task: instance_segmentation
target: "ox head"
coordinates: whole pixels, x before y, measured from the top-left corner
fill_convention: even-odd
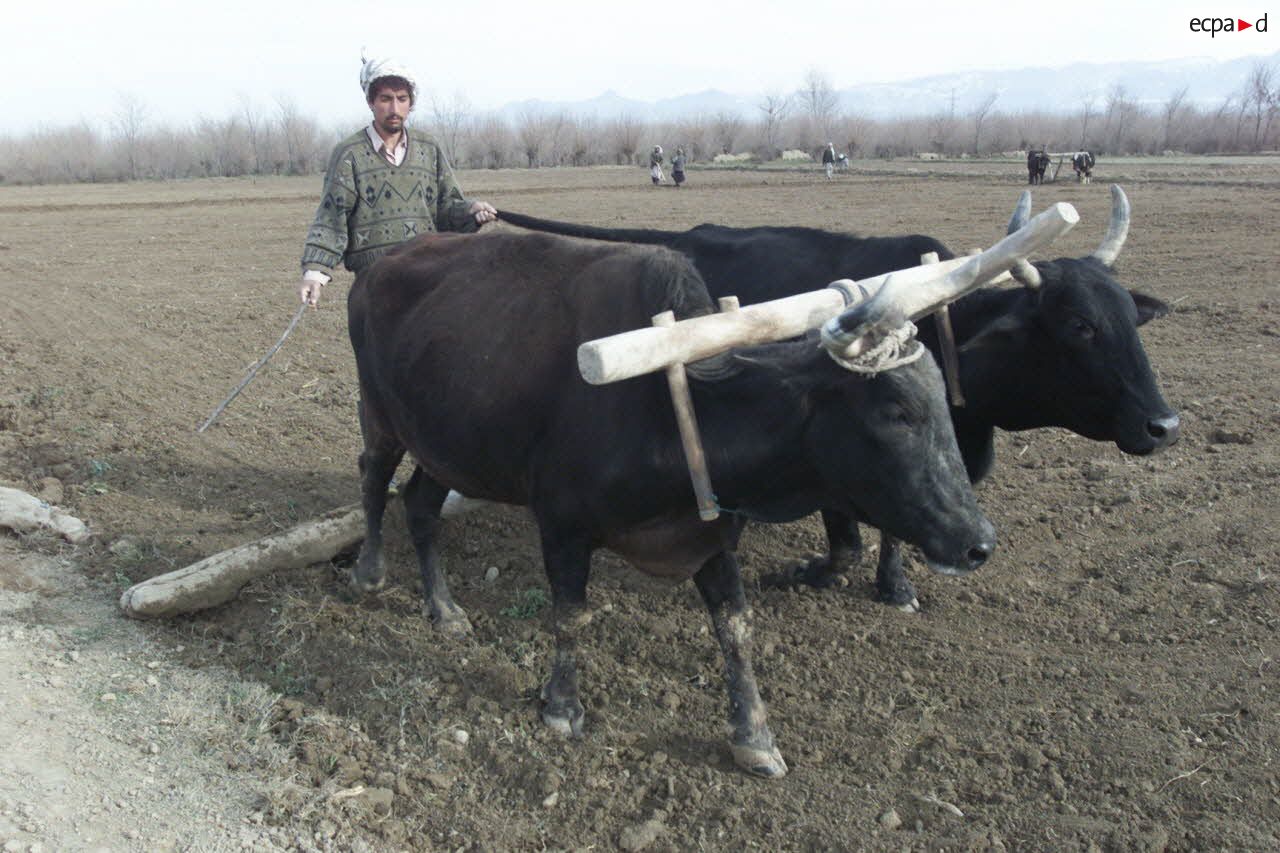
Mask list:
[[[1156,298],[1125,288],[1115,280],[1112,269],[1128,234],[1130,207],[1120,186],[1112,186],[1112,218],[1105,238],[1091,256],[1015,265],[1012,273],[1028,289],[1028,298],[991,321],[963,346],[964,353],[1002,361],[1018,374],[1007,388],[1013,392],[1004,405],[995,405],[997,425],[1010,430],[1054,425],[1065,427],[1091,439],[1113,441],[1124,453],[1147,454],[1176,442],[1180,420],[1163,399],[1136,329],[1145,323],[1168,313],[1170,307]],[[1025,191],[1008,226],[1011,234],[1023,226],[1030,207],[1030,193]]]
[[[815,349],[811,337],[797,344],[778,344],[752,351],[744,357],[777,370],[796,405],[807,414],[804,432],[805,454],[819,473],[826,505],[840,508],[918,546],[936,572],[961,575],[980,567],[995,549],[995,530],[978,507],[958,449],[945,398],[942,377],[931,355],[914,338],[914,328],[900,311],[863,302],[829,322],[822,332],[822,349]]]

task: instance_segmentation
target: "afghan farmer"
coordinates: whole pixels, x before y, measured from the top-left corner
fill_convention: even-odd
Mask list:
[[[387,252],[419,234],[441,231],[469,232],[497,218],[495,208],[486,202],[467,200],[456,182],[443,151],[432,135],[406,127],[417,98],[417,85],[412,71],[392,59],[364,60],[359,81],[372,115],[371,123],[338,144],[330,156],[322,197],[306,239],[301,259],[303,274],[298,289],[302,302],[317,306],[320,293],[340,261],[357,274]]]

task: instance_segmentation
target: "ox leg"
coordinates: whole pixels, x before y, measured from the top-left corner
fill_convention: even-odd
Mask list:
[[[879,561],[877,566],[876,587],[879,601],[892,605],[905,612],[912,613],[919,612],[920,608],[916,593],[913,586],[904,574],[901,550],[901,541],[882,531]]]
[[[382,559],[382,526],[387,500],[387,488],[405,451],[397,441],[378,428],[379,419],[362,398],[358,410],[365,447],[359,458],[363,507],[366,517],[366,532],[351,579],[352,587],[359,592],[370,592],[381,588],[385,578],[385,570]]]
[[[582,629],[591,621],[591,615],[586,606],[586,590],[589,573],[591,550],[583,541],[558,541],[544,530],[542,534],[543,557],[552,595],[551,623],[555,641],[555,649],[551,674],[542,691],[542,719],[547,726],[565,737],[579,737],[583,735],[584,709],[579,698],[577,663],[577,642]]]
[[[828,541],[828,556],[816,558],[797,568],[793,575],[793,582],[821,589],[830,587],[838,581],[839,576],[847,572],[860,562],[862,545],[857,523],[853,518],[832,510],[822,510],[822,517]]]
[[[424,599],[428,617],[438,630],[450,635],[465,636],[471,632],[471,626],[465,613],[453,600],[443,573],[440,568],[438,550],[436,544],[438,528],[440,523],[439,512],[448,493],[447,489],[428,477],[420,467],[416,467],[403,492],[407,523],[419,560]]]
[[[738,566],[732,553],[725,551],[709,559],[693,578],[708,609],[724,658],[730,710],[731,750],[736,763],[751,773],[768,778],[782,777],[787,771],[787,766],[776,746],[767,723],[765,706],[759,694],[750,659],[751,634],[747,607]]]

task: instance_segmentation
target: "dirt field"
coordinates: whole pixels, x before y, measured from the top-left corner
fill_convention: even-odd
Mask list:
[[[251,584],[233,604],[128,631],[108,607],[122,587],[358,499],[355,367],[345,332],[346,275],[325,291],[323,304],[209,433],[193,430],[279,335],[294,309],[297,255],[319,191],[319,178],[0,190],[0,483],[40,494],[89,522],[97,539],[76,551],[34,536],[0,550],[0,589],[18,596],[0,617],[7,731],[21,696],[51,702],[75,727],[23,720],[27,749],[71,761],[81,783],[40,788],[35,765],[0,757],[0,841],[56,849],[223,849],[1076,850],[1280,850],[1280,441],[1280,293],[1277,283],[1280,160],[1101,162],[1095,184],[1040,187],[1035,207],[1067,200],[1083,219],[1054,255],[1090,253],[1107,225],[1110,180],[1123,183],[1133,204],[1133,229],[1118,267],[1122,280],[1175,306],[1141,333],[1167,399],[1183,416],[1182,442],[1160,456],[1139,459],[1058,430],[999,435],[997,468],[978,493],[1001,538],[995,559],[968,579],[939,578],[912,564],[923,612],[909,616],[871,600],[872,553],[848,586],[820,593],[762,588],[758,580],[822,548],[818,521],[750,530],[742,556],[756,618],[757,674],[790,775],[767,783],[735,770],[726,745],[720,655],[693,585],[658,585],[602,553],[590,589],[596,616],[582,643],[586,739],[566,743],[541,727],[535,709],[551,646],[539,613],[545,587],[534,530],[520,509],[498,508],[451,522],[443,555],[454,593],[476,629],[465,642],[435,636],[420,611],[415,567],[398,507],[390,513],[388,590],[368,600],[349,600],[343,559]],[[1017,163],[894,163],[865,167],[828,184],[819,173],[693,171],[682,190],[652,189],[642,168],[462,173],[469,194],[524,213],[600,224],[685,228],[702,222],[811,225],[865,233],[927,232],[959,250],[999,239],[1024,177]],[[101,839],[84,829],[125,808],[96,804],[99,789],[133,804],[133,770],[221,800],[214,811],[173,796],[138,805],[143,832],[122,823]],[[110,749],[75,751],[60,741],[89,733],[131,746],[126,760]],[[32,576],[21,554],[62,558],[63,574]],[[72,654],[102,666],[56,668]],[[176,714],[184,695],[202,711]]]

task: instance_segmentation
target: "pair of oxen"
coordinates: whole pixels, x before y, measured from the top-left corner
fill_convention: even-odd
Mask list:
[[[788,769],[771,734],[752,670],[747,605],[734,552],[746,519],[780,523],[822,511],[831,553],[800,570],[798,579],[821,586],[858,561],[860,520],[883,531],[876,585],[883,600],[912,610],[917,596],[902,571],[900,539],[915,544],[935,571],[962,575],[982,565],[995,547],[995,530],[978,508],[971,487],[992,465],[994,428],[1017,430],[1053,425],[1144,455],[1177,440],[1178,419],[1161,398],[1136,328],[1169,310],[1162,302],[1118,285],[1111,270],[1129,229],[1129,201],[1113,186],[1112,222],[1092,256],[1030,263],[1025,256],[1075,222],[1075,210],[1061,203],[1030,220],[1030,194],[1019,201],[1005,239],[983,255],[961,260],[928,237],[861,238],[811,229],[698,227],[687,232],[600,229],[504,213],[499,218],[543,234],[501,229],[477,235],[430,235],[405,244],[358,277],[349,298],[349,326],[361,387],[362,491],[369,529],[352,576],[358,590],[382,585],[382,525],[388,482],[406,450],[418,465],[402,492],[431,620],[443,632],[468,633],[469,621],[450,595],[436,552],[441,509],[450,493],[528,506],[538,527],[551,596],[555,651],[541,711],[544,723],[569,736],[583,733],[576,662],[577,639],[590,617],[585,601],[591,553],[604,546],[651,575],[693,579],[708,609],[725,661],[733,758],[750,773],[777,778]],[[666,371],[684,361],[705,464],[721,513],[712,521],[699,516]],[[629,342],[664,311],[680,319],[675,328],[711,323],[746,330],[669,358]],[[969,291],[948,309],[952,337],[951,402],[935,357],[944,349],[935,310]],[[714,298],[733,294],[747,307],[717,311]],[[1008,270],[1021,287],[982,286]],[[919,259],[932,251],[943,261],[922,267]],[[836,290],[810,291],[837,278]]]

